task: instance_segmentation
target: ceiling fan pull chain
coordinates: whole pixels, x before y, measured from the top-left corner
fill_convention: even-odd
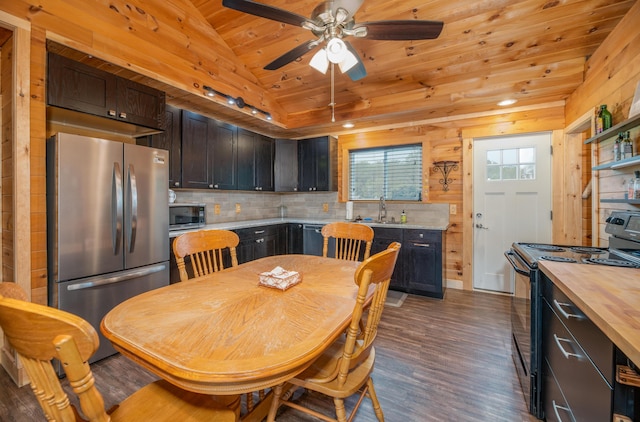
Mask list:
[[[335,64],[331,62],[331,105],[330,103],[332,110],[332,122],[335,122],[335,110],[334,89],[334,74]]]

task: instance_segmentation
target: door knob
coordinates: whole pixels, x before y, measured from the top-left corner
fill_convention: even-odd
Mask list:
[[[476,228],[488,230],[488,227],[482,226],[484,225],[480,223],[475,225],[476,227]]]

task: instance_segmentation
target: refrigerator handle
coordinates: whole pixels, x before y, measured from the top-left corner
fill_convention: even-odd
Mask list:
[[[119,163],[114,162],[113,169],[112,192],[112,242],[114,249],[114,255],[119,255],[120,247],[122,240],[123,208],[123,193],[122,172]]]
[[[129,242],[128,249],[129,254],[134,252],[137,229],[138,201],[138,196],[137,185],[134,166],[129,164],[128,172],[129,176],[128,178],[130,197],[131,205],[130,203],[131,217],[130,232],[127,237]]]

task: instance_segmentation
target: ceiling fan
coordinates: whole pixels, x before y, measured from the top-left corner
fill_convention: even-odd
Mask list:
[[[223,0],[223,6],[242,12],[311,30],[316,38],[298,46],[280,56],[263,68],[267,70],[275,70],[295,60],[323,44],[323,48],[318,51],[311,60],[310,65],[325,74],[330,63],[335,64],[355,82],[366,76],[366,70],[362,61],[350,43],[343,39],[349,36],[379,40],[412,40],[435,39],[440,35],[444,23],[440,21],[418,20],[392,20],[356,23],[353,16],[361,6],[364,0],[326,0],[313,10],[310,19],[289,11],[250,0]]]

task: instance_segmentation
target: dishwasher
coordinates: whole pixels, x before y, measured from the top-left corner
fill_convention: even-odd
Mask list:
[[[303,224],[303,254],[308,255],[313,255],[322,256],[323,242],[323,237],[321,231],[323,225],[313,224]]]

